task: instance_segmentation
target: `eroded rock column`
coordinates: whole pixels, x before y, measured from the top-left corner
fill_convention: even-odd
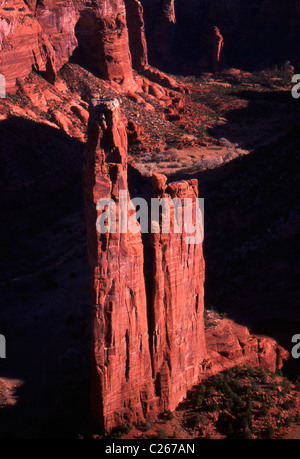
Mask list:
[[[85,151],[84,182],[89,261],[91,267],[92,321],[92,417],[107,431],[126,422],[149,419],[155,412],[154,387],[152,377],[148,333],[146,297],[143,270],[143,248],[140,231],[136,234],[118,231],[121,207],[119,197],[121,192],[129,197],[127,183],[127,138],[124,123],[120,112],[118,100],[104,101],[93,100],[90,107],[90,117],[88,131],[88,143]],[[108,198],[115,202],[117,231],[100,234],[96,228],[96,224],[103,210],[97,210],[99,200]]]
[[[160,231],[151,235],[153,255],[153,296],[152,300],[154,333],[152,338],[155,385],[156,394],[160,399],[160,409],[174,411],[189,389],[198,382],[200,369],[199,365],[206,353],[203,312],[204,312],[204,261],[202,247],[203,228],[198,208],[198,180],[192,180],[173,183],[167,186],[165,176],[154,173],[153,180],[154,196],[160,200],[171,201],[181,203],[182,225],[182,231],[177,233],[174,226],[176,208],[175,204],[170,206],[170,212],[171,232],[164,233],[163,220],[154,222]],[[196,238],[190,239],[191,234],[187,234],[185,211],[186,205],[190,206],[190,223],[194,226]]]

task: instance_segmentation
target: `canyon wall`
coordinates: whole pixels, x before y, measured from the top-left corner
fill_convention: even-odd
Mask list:
[[[125,0],[127,24],[129,35],[129,42],[132,59],[133,68],[137,70],[141,70],[145,68],[148,64],[148,54],[146,38],[145,33],[145,29],[143,13],[143,9],[141,4],[139,0]]]
[[[300,9],[298,0],[288,0],[284,3],[280,0],[257,0],[250,2],[243,0],[174,0],[172,8],[175,12],[175,17],[162,5],[171,1],[163,2],[156,0],[141,0],[144,7],[145,15],[146,33],[149,49],[150,64],[160,66],[178,73],[205,71],[211,71],[213,63],[213,27],[217,26],[224,38],[224,53],[223,66],[233,66],[248,69],[256,69],[283,63],[289,59],[295,66],[299,61],[299,54],[297,44],[300,38]]]
[[[78,0],[76,3],[80,16],[75,32],[78,40],[78,47],[75,53],[75,59],[103,78],[116,83],[125,88],[130,88],[133,84],[132,60],[129,45],[129,39],[127,26],[125,5],[123,0],[112,0],[105,2],[102,0],[97,0],[91,4],[88,0]]]
[[[0,5],[0,73],[4,74],[7,84],[7,93],[15,91],[17,78],[24,78],[33,70],[42,73],[50,82],[54,82],[56,73],[71,57],[84,65],[103,78],[116,83],[125,89],[131,87],[134,83],[124,0],[111,0],[107,2],[100,0],[92,2],[85,0],[46,0],[42,2],[15,0],[1,0]],[[138,43],[135,35],[133,43],[135,51],[142,47],[142,52],[146,57],[145,42]],[[139,33],[136,22],[132,22],[131,33]],[[142,58],[142,65],[147,63],[147,58]],[[142,40],[142,23],[141,25],[140,40]],[[129,20],[133,14],[129,12]]]
[[[91,4],[90,0],[44,0],[43,2],[30,0],[1,0],[0,5],[0,72],[5,76],[7,93],[14,93],[17,88],[17,81],[27,77],[32,70],[42,74],[49,82],[54,83],[58,72],[66,62],[70,60],[83,66],[96,75],[112,83],[115,89],[122,91],[142,91],[135,79],[133,69],[143,74],[146,78],[169,88],[179,90],[178,85],[175,81],[148,65],[148,52],[144,25],[143,8],[139,0],[94,0]],[[172,2],[166,2],[163,8],[169,18],[162,23],[162,31],[169,24],[173,24],[176,19]],[[163,42],[164,33],[159,37],[160,24],[155,36],[165,57],[168,53],[169,44]]]
[[[298,44],[300,37],[300,9],[298,0],[289,0],[284,5],[281,1],[259,0],[250,3],[240,0],[210,2],[206,0],[110,0],[105,2],[101,0],[46,0],[42,1],[24,0],[0,0],[0,72],[6,77],[8,93],[16,91],[16,79],[25,77],[34,69],[53,83],[58,71],[69,59],[73,59],[101,77],[118,85],[127,91],[134,88],[133,68],[139,71],[148,70],[148,52],[150,57],[150,64],[181,74],[186,72],[211,71],[213,67],[214,41],[214,26],[218,27],[224,39],[221,67],[232,66],[251,69],[280,64],[288,60],[298,68],[299,62]]]

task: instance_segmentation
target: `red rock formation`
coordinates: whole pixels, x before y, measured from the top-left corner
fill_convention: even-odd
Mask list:
[[[35,16],[42,28],[43,32],[48,38],[53,49],[53,61],[51,63],[55,71],[59,70],[69,59],[77,45],[77,41],[75,35],[75,26],[79,18],[79,14],[71,0],[58,1],[56,0],[43,0],[43,2],[36,2]],[[47,57],[51,60],[51,55]]]
[[[78,7],[80,11],[80,18],[76,27],[76,33],[79,45],[77,52],[79,56],[89,68],[95,71],[105,79],[120,85],[125,89],[132,87],[134,83],[127,25],[125,5],[123,0],[110,0],[104,3],[102,0],[95,0],[92,5],[86,0],[78,1]]]
[[[280,346],[272,339],[267,337],[251,335],[247,327],[239,325],[228,319],[224,319],[211,329],[206,332],[207,356],[203,363],[203,373],[202,378],[206,378],[237,365],[249,365],[255,367],[260,367],[266,370],[276,371],[276,369],[281,369],[283,365],[289,358],[289,353]]]
[[[116,89],[124,92],[140,90],[140,85],[135,83],[132,66],[151,81],[171,89],[182,90],[181,86],[173,79],[148,65],[147,48],[145,36],[143,16],[143,8],[138,0],[110,0],[105,3],[101,0],[94,0],[91,5],[90,0],[46,0],[42,2],[15,0],[9,2],[5,0],[0,7],[1,18],[0,23],[0,73],[4,74],[7,84],[7,92],[13,92],[16,88],[16,80],[24,78],[34,69],[48,79],[52,84],[55,80],[57,72],[71,57],[86,66],[91,70],[113,84]]]
[[[213,30],[213,59],[212,57],[213,63],[212,61],[213,72],[216,73],[219,71],[219,66],[221,55],[222,50],[224,45],[224,40],[218,28],[218,27],[215,26]]]
[[[127,22],[129,37],[130,51],[131,51],[133,67],[137,70],[141,70],[148,65],[147,44],[145,35],[145,31],[143,13],[143,9],[141,4],[139,0],[124,0],[125,2]]]
[[[2,2],[0,9],[1,18],[0,27],[0,48],[1,52],[0,65],[0,71],[6,77],[7,85],[7,92],[14,92],[16,79],[26,77],[34,69],[44,74],[50,81],[54,81],[56,72],[66,63],[77,45],[74,29],[79,16],[72,2],[68,0],[61,2],[57,0],[46,0],[42,2],[25,2],[21,0],[11,0]]]
[[[97,208],[98,199],[107,198],[112,199],[116,204],[118,224],[120,220],[120,211],[119,192],[124,191],[128,196],[127,179],[127,142],[125,126],[121,118],[118,100],[111,101],[93,101],[91,105],[87,147],[85,153],[84,182],[88,239],[89,260],[92,272],[92,316],[93,336],[92,357],[92,415],[98,422],[107,431],[128,421],[144,420],[155,412],[155,403],[151,369],[147,320],[147,309],[143,268],[144,261],[141,234],[114,233],[99,234],[96,229],[96,222],[101,213]]]
[[[154,329],[153,342],[153,361],[156,383],[156,392],[160,397],[161,408],[167,410],[174,410],[178,404],[186,395],[187,390],[199,381],[199,364],[206,354],[203,317],[204,305],[204,261],[201,243],[188,244],[188,235],[185,228],[179,233],[174,232],[174,207],[171,206],[171,233],[163,233],[162,220],[159,224],[161,230],[156,234],[152,234],[153,260],[153,325]],[[168,203],[172,199],[179,199],[182,204],[183,212],[186,205],[185,199],[190,199],[193,213],[193,225],[196,225],[196,211],[198,192],[198,180],[193,180],[166,185],[167,178],[156,173],[153,177],[154,197],[164,198]],[[198,229],[201,233],[201,222],[198,220]]]
[[[170,206],[170,218],[165,221],[163,217],[168,215],[168,210],[159,210],[157,215],[152,214],[150,244],[152,252],[152,288],[151,297],[146,298],[144,271],[144,251],[140,232],[133,234],[126,230],[120,233],[121,215],[131,215],[131,211],[123,207],[119,196],[122,190],[129,201],[127,181],[127,140],[125,124],[121,117],[118,100],[91,102],[87,147],[85,153],[84,182],[89,260],[92,272],[91,286],[92,298],[92,393],[91,398],[93,418],[107,431],[124,423],[153,418],[159,413],[168,410],[173,411],[191,388],[201,380],[238,364],[258,366],[275,371],[287,358],[287,354],[274,340],[264,337],[252,336],[246,327],[240,326],[229,320],[221,320],[217,326],[205,334],[204,319],[204,261],[202,247],[202,220],[196,213],[198,206],[198,181],[192,180],[167,184],[167,178],[159,174],[153,174],[153,195],[163,206],[173,202]],[[116,228],[106,212],[108,207],[99,208],[98,201],[109,198],[115,207],[117,216]],[[185,212],[190,204],[192,218],[190,223],[197,228],[201,240],[191,241]],[[99,219],[104,219],[111,230],[102,235],[97,230],[96,225]],[[175,214],[178,220],[179,228],[175,228]],[[179,214],[175,208],[175,199],[179,208]]]
[[[127,180],[127,144],[125,126],[121,118],[117,101],[99,102],[93,101],[91,105],[87,147],[85,153],[84,182],[88,236],[89,259],[92,271],[92,320],[93,324],[92,401],[93,416],[107,431],[127,420],[133,421],[154,415],[158,405],[153,393],[160,399],[159,410],[174,409],[185,396],[188,389],[199,380],[199,362],[205,357],[204,326],[203,322],[204,264],[201,244],[187,244],[187,233],[153,234],[152,241],[154,258],[153,269],[153,302],[147,319],[147,306],[143,268],[144,262],[141,235],[115,233],[98,234],[95,225],[102,212],[96,209],[99,199],[108,198],[116,202],[117,216],[117,231],[120,220],[119,191],[125,191],[128,197]],[[190,198],[193,210],[193,223],[195,223],[195,210],[197,194],[197,181],[181,182],[165,186],[166,177],[154,176],[154,197],[178,198],[183,204],[185,199]],[[155,383],[151,376],[154,371]],[[152,354],[152,370],[150,353]]]
[[[49,45],[38,22],[35,18],[31,11],[22,0],[10,0],[1,2],[0,9],[0,72],[5,76],[7,88],[6,89],[8,93],[14,91],[16,79],[25,77],[32,71],[32,67],[41,70],[46,70],[47,56]]]

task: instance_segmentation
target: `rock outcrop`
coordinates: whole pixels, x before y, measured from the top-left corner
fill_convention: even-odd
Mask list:
[[[15,87],[16,79],[27,76],[33,68],[46,71],[47,59],[48,51],[50,55],[49,45],[38,22],[29,8],[22,0],[13,0],[8,2],[1,2],[0,7],[0,71],[4,76],[6,80],[6,87],[7,93],[14,91]]]
[[[17,78],[21,79],[27,76],[33,69],[40,72],[50,80],[54,81],[56,72],[67,62],[76,46],[77,42],[74,31],[79,15],[73,3],[69,0],[61,2],[54,0],[46,0],[42,2],[25,2],[21,0],[4,0],[0,6],[0,72],[6,77],[7,92],[14,92]]]
[[[165,64],[165,69],[182,74],[186,72],[213,71],[212,56],[214,44],[212,30],[215,25],[221,30],[226,46],[223,54],[224,66],[251,70],[268,66],[279,65],[288,60],[295,66],[299,61],[299,54],[297,46],[300,38],[299,34],[300,14],[298,0],[288,0],[284,3],[270,0],[258,0],[254,2],[235,0],[224,2],[201,0],[168,0],[164,1],[154,0],[141,0],[145,13],[146,34],[149,48],[149,58],[152,65]],[[174,17],[174,3],[177,17]]]
[[[203,225],[198,198],[198,180],[191,180],[167,184],[167,178],[160,174],[153,174],[153,194],[157,208],[152,213],[154,204],[151,200],[151,212],[149,246],[152,253],[152,267],[146,278],[144,267],[149,266],[148,251],[144,251],[143,240],[134,207],[128,204],[130,200],[127,182],[127,147],[126,122],[122,119],[118,100],[95,100],[91,101],[87,144],[85,152],[84,183],[89,261],[91,267],[92,323],[92,416],[106,432],[127,422],[150,419],[167,410],[174,411],[189,389],[203,379],[238,364],[257,366],[274,371],[287,359],[287,354],[273,339],[251,335],[247,328],[225,319],[205,334],[204,315],[204,261],[202,247]],[[129,219],[134,222],[135,232],[127,224]]]
[[[160,218],[152,220],[152,230],[151,245],[153,253],[152,286],[153,296],[147,300],[143,270],[144,254],[140,230],[135,235],[126,229],[120,233],[125,212],[126,218],[131,214],[120,198],[120,190],[129,199],[127,180],[127,143],[125,125],[121,118],[117,100],[107,101],[93,101],[91,105],[87,144],[85,155],[84,183],[88,237],[89,260],[92,271],[93,372],[92,381],[92,404],[93,416],[107,431],[127,420],[132,422],[154,416],[158,411],[173,410],[185,396],[188,389],[199,380],[199,364],[206,354],[203,317],[204,301],[204,264],[201,239],[190,240],[192,236],[202,236],[202,221],[197,213],[198,199],[197,180],[166,185],[166,176],[154,176],[154,195],[155,199],[179,200],[181,220],[185,221],[186,206],[190,204],[191,219],[189,223],[196,228],[195,234],[190,235],[186,227],[180,232],[175,232],[174,207],[170,207],[170,233],[166,234],[159,227]],[[110,211],[116,210],[116,228],[108,214],[101,214],[107,207],[98,205],[100,199],[110,199],[113,205]],[[99,219],[106,219],[111,232],[99,233]]]
[[[89,260],[92,271],[92,325],[93,329],[92,396],[92,415],[107,432],[126,421],[143,420],[155,411],[154,394],[150,358],[147,307],[143,269],[144,260],[141,233],[134,234],[123,232],[100,234],[96,228],[97,218],[101,218],[98,201],[105,198],[110,200],[114,203],[117,215],[117,226],[121,223],[122,213],[127,213],[127,206],[118,199],[121,191],[128,197],[127,174],[127,141],[125,125],[122,121],[118,99],[109,101],[93,101],[91,105],[88,133],[88,142],[85,153],[84,187],[85,191]]]
[[[147,43],[145,33],[145,29],[143,13],[143,9],[141,4],[139,0],[124,0],[125,1],[127,24],[128,28],[130,49],[131,52],[133,68],[137,70],[143,70],[148,64],[148,58]]]
[[[213,31],[214,29],[213,38],[213,49],[212,64],[213,72],[216,73],[219,71],[219,66],[220,62],[221,54],[224,44],[224,40],[218,28],[219,27],[214,26]]]
[[[129,45],[129,39],[126,18],[126,12],[125,5],[123,0],[112,0],[105,2],[98,0],[92,3],[85,1],[78,1],[78,8],[80,15],[79,21],[76,26],[76,36],[78,40],[78,47],[75,53],[77,59],[103,78],[119,85],[125,89],[131,88],[134,84],[131,55]]]
[[[202,222],[198,201],[198,180],[193,180],[174,183],[166,185],[167,178],[156,173],[153,177],[154,195],[165,207],[160,216],[160,222],[155,222],[159,229],[151,235],[153,255],[153,288],[152,307],[154,331],[153,340],[153,357],[156,391],[159,396],[162,410],[175,410],[178,404],[186,395],[188,389],[199,381],[199,365],[206,353],[203,316],[204,310],[204,262],[201,239],[203,233]],[[195,239],[190,243],[190,236],[187,232],[186,219],[183,215],[189,209],[192,224],[199,239]],[[177,233],[175,226],[177,211],[184,223],[182,231]],[[164,217],[170,215],[171,231],[164,227]],[[178,203],[181,207],[177,208]]]
[[[14,92],[17,78],[26,77],[34,69],[44,75],[49,81],[54,82],[57,71],[70,59],[75,49],[75,56],[103,78],[116,83],[125,88],[133,86],[133,74],[124,0],[105,2],[98,0],[92,3],[84,0],[46,0],[42,2],[25,2],[21,0],[3,1],[0,7],[1,20],[0,25],[0,71],[6,78],[8,92]]]
[[[259,336],[251,335],[247,327],[239,325],[229,319],[224,319],[212,329],[207,330],[206,334],[207,354],[204,366],[205,377],[213,375],[230,368],[234,365],[249,365],[254,367],[258,367],[275,372],[277,369],[281,369],[289,357],[289,353],[284,349],[274,340],[265,336]]]

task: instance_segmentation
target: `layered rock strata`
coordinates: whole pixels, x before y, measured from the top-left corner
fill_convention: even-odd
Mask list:
[[[101,0],[97,0],[92,3],[85,1],[79,1],[77,5],[80,15],[79,21],[76,26],[76,36],[78,40],[78,48],[76,52],[80,62],[82,62],[89,68],[105,79],[118,84],[124,88],[131,88],[134,84],[131,55],[129,45],[129,39],[127,26],[125,5],[123,0],[111,0],[105,3]]]
[[[229,319],[224,319],[218,323],[211,329],[207,330],[206,335],[207,354],[205,359],[202,363],[203,367],[203,374],[204,378],[211,376],[228,369],[235,365],[247,365],[255,367],[259,367],[274,372],[278,369],[281,369],[289,357],[289,353],[283,348],[273,339],[265,336],[258,336],[252,335],[247,327],[240,325]]]

